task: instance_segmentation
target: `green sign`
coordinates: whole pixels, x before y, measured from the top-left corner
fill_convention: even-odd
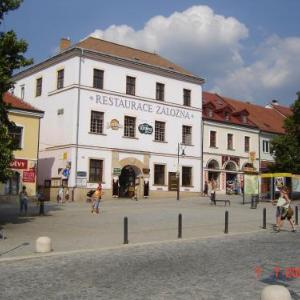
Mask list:
[[[121,173],[121,168],[113,168],[113,175],[115,175],[119,176]]]
[[[140,133],[145,134],[150,134],[148,135],[152,134],[153,130],[153,127],[150,125],[146,123],[142,123],[144,124],[140,124],[138,127],[138,128],[140,132]]]

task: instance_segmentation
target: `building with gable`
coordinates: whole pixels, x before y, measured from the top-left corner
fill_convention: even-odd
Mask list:
[[[108,195],[127,197],[132,197],[133,186],[138,186],[139,197],[166,194],[177,189],[177,176],[180,175],[180,191],[193,193],[201,191],[201,150],[202,86],[203,80],[157,54],[139,50],[99,39],[89,37],[72,46],[70,40],[61,39],[61,51],[56,55],[15,75],[15,94],[46,113],[41,123],[40,151],[39,158],[40,170],[38,178],[39,183],[55,189],[61,186],[70,188],[74,199],[83,199],[88,189],[94,188],[101,182]],[[178,155],[184,147],[185,156],[181,156],[178,165]]]
[[[13,130],[9,129],[11,134],[18,145],[19,149],[14,151],[14,160],[12,161],[10,166],[13,172],[13,176],[5,183],[0,183],[0,195],[18,195],[22,186],[26,186],[28,194],[31,196],[36,194],[37,182],[36,177],[38,169],[38,158],[39,136],[40,121],[44,115],[43,111],[37,109],[28,103],[25,102],[10,93],[5,93],[3,96],[3,101],[9,106],[8,113],[8,117],[10,121],[14,122],[16,126]]]

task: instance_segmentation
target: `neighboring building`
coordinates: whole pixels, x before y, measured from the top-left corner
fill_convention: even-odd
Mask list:
[[[41,118],[43,118],[43,111],[37,109],[11,94],[7,93],[3,95],[3,101],[10,105],[8,112],[9,120],[14,122],[17,126],[16,130],[10,132],[19,145],[19,150],[14,151],[14,159],[11,164],[11,168],[14,172],[13,177],[9,179],[6,183],[0,183],[0,195],[16,195],[19,193],[21,186],[25,185],[27,188],[28,195],[36,195],[36,177],[38,158],[39,131]]]
[[[217,184],[217,190],[221,193],[233,193],[239,187],[243,186],[243,176],[245,172],[257,172],[259,169],[259,160],[258,156],[259,150],[259,130],[255,123],[249,117],[249,111],[243,108],[239,109],[225,101],[222,96],[213,93],[203,92],[203,177],[205,181],[215,180]]]
[[[15,93],[45,112],[45,117],[41,123],[39,183],[54,187],[63,186],[71,188],[75,199],[85,198],[86,189],[95,188],[100,181],[108,195],[118,193],[123,197],[131,197],[134,184],[138,186],[139,196],[154,196],[162,192],[177,190],[176,173],[181,172],[180,189],[184,192],[201,192],[201,141],[202,79],[158,55],[94,38],[89,37],[71,47],[69,40],[61,40],[61,53],[16,75]],[[180,158],[180,168],[177,164],[178,142],[184,145],[186,155]]]

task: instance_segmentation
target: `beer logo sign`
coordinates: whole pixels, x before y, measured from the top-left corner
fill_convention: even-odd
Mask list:
[[[150,125],[146,123],[142,123],[144,124],[140,124],[138,127],[138,128],[140,132],[140,133],[145,134],[149,134],[150,136],[153,132],[153,127]]]

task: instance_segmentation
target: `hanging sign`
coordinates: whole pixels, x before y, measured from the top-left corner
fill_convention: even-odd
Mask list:
[[[153,127],[150,125],[146,123],[142,123],[144,124],[140,124],[138,127],[138,128],[140,132],[140,133],[145,134],[149,134],[150,136],[153,132]]]
[[[23,182],[34,183],[35,181],[35,172],[32,170],[28,171],[23,171]]]
[[[113,168],[113,175],[119,176],[121,173],[121,168]]]

